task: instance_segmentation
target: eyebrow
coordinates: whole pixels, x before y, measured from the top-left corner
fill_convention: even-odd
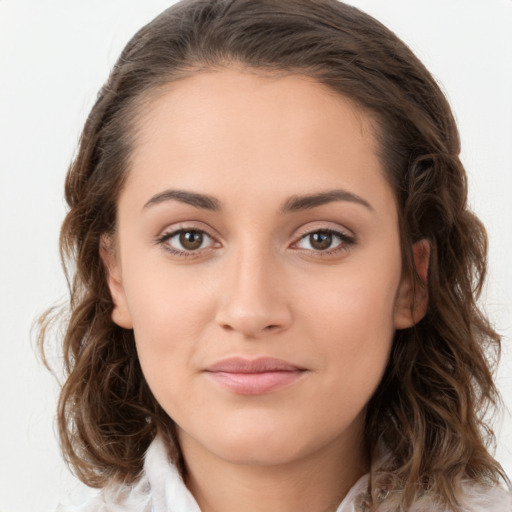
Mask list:
[[[372,211],[374,211],[374,209],[369,202],[357,195],[348,191],[341,189],[337,189],[329,191],[307,195],[299,196],[293,196],[287,200],[282,209],[282,213],[294,212],[306,210],[321,206],[336,201],[345,201],[355,203],[363,206]]]
[[[211,196],[188,191],[178,190],[167,190],[151,197],[149,201],[145,203],[144,208],[161,203],[166,201],[173,200],[188,204],[197,208],[213,211],[220,211],[221,207],[220,202],[215,198]]]
[[[348,191],[341,189],[334,190],[301,196],[295,195],[289,198],[284,204],[281,209],[281,213],[291,213],[315,208],[332,202],[341,201],[345,201],[359,204],[374,212],[374,210],[369,202],[357,195]],[[182,190],[166,190],[151,197],[144,205],[144,209],[151,206],[172,200],[188,204],[194,207],[217,212],[222,209],[220,201],[213,196]]]

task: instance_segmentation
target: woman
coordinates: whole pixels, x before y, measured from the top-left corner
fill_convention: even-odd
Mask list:
[[[359,510],[509,510],[512,502],[499,480],[508,480],[487,449],[490,432],[480,414],[498,399],[485,349],[498,349],[499,338],[475,304],[485,275],[486,233],[478,220],[466,207],[466,176],[459,159],[459,138],[450,108],[429,72],[390,31],[362,12],[335,1],[194,0],[178,3],[145,27],[128,43],[90,114],[66,182],[66,196],[70,209],[63,226],[61,243],[64,259],[77,265],[71,272],[71,309],[63,346],[69,375],[59,402],[59,428],[65,455],[83,482],[103,489],[100,496],[81,510],[248,510],[354,511]]]

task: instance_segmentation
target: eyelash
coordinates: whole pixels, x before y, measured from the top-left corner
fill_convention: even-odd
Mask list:
[[[199,255],[199,250],[180,250],[173,247],[168,243],[171,239],[180,234],[190,232],[199,233],[205,235],[213,241],[213,237],[208,234],[205,230],[192,227],[188,228],[184,227],[169,232],[165,232],[157,238],[156,243],[162,246],[165,250],[169,252],[173,255],[185,258],[196,257]],[[205,249],[212,249],[209,247]]]
[[[326,228],[309,231],[301,235],[292,245],[296,245],[301,241],[312,235],[320,233],[327,234],[339,239],[339,244],[333,249],[320,250],[308,249],[300,249],[315,256],[322,257],[329,257],[347,251],[350,247],[356,243],[356,238],[340,231]],[[165,232],[156,239],[156,243],[160,245],[167,251],[176,256],[186,258],[197,257],[202,251],[212,249],[211,246],[202,249],[194,250],[180,250],[173,247],[167,242],[178,235],[189,232],[198,233],[204,235],[214,241],[214,238],[208,234],[205,230],[191,227],[183,227],[169,232]]]
[[[350,247],[356,243],[356,238],[343,232],[328,228],[322,228],[309,231],[301,235],[297,241],[292,245],[296,245],[300,242],[315,234],[321,233],[333,236],[333,243],[335,238],[339,239],[339,243],[334,248],[325,250],[303,249],[316,257],[327,257],[336,255],[347,251]]]

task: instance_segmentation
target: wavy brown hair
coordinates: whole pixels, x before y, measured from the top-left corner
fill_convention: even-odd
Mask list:
[[[135,35],[122,52],[87,119],[75,158],[68,171],[65,190],[69,210],[61,230],[61,253],[69,283],[70,299],[66,314],[63,347],[66,377],[58,404],[58,423],[63,453],[80,479],[90,486],[101,487],[116,481],[135,481],[142,468],[144,453],[158,430],[165,433],[174,460],[181,462],[173,423],[152,396],[139,365],[132,331],[117,327],[110,318],[113,306],[99,252],[103,237],[115,231],[117,199],[129,169],[140,121],[148,102],[166,84],[206,69],[221,69],[233,65],[274,73],[291,73],[309,76],[355,102],[373,121],[379,144],[379,157],[397,197],[404,273],[415,285],[428,287],[429,309],[418,326],[396,332],[391,355],[384,377],[367,408],[365,439],[373,459],[384,446],[391,456],[372,469],[370,502],[392,500],[405,508],[427,490],[456,511],[462,481],[494,482],[507,477],[489,452],[494,439],[485,414],[500,401],[491,375],[499,354],[500,338],[476,304],[486,273],[487,236],[481,223],[468,208],[466,174],[459,158],[459,134],[450,108],[434,78],[401,40],[371,16],[335,0],[185,0],[169,8]],[[415,272],[412,245],[423,238],[431,245],[427,284]],[[43,347],[52,319],[63,317],[61,311],[42,318],[40,340]],[[392,491],[387,498],[378,492],[384,484]]]

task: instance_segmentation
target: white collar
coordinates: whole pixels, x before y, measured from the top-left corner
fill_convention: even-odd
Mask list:
[[[147,451],[144,467],[144,473],[151,487],[152,505],[151,512],[201,512],[194,498],[185,485],[176,467],[167,460],[166,449],[163,439],[157,436]],[[353,486],[335,512],[360,512],[355,505],[358,496],[366,492],[369,476],[365,475]]]
[[[82,506],[69,508],[59,507],[56,512],[202,512],[192,495],[185,485],[175,465],[169,461],[165,444],[161,437],[157,436],[149,446],[145,458],[143,474],[134,486],[113,486],[105,488],[100,494]],[[464,512],[512,512],[512,495],[499,486],[489,488],[469,483],[464,486]],[[367,491],[369,475],[365,475],[358,480],[345,497],[335,512],[364,512],[359,503]],[[413,505],[409,512],[443,512],[444,509],[435,504],[427,495]],[[393,508],[387,509],[381,512],[392,512]]]

